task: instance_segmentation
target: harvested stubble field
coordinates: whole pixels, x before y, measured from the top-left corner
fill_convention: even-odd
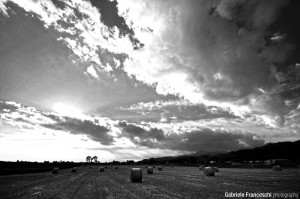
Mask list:
[[[184,198],[225,198],[225,192],[268,192],[299,193],[300,189],[300,174],[298,170],[294,169],[285,169],[281,172],[275,172],[270,169],[226,169],[220,168],[220,172],[215,173],[214,177],[204,176],[197,167],[164,167],[162,171],[158,171],[155,167],[154,174],[148,175],[145,167],[140,167],[143,171],[143,183],[130,183],[130,168],[127,166],[120,166],[119,169],[108,168],[103,172],[99,172],[99,168],[95,167],[92,170],[87,167],[78,167],[77,173],[72,173],[71,169],[61,170],[56,174],[48,173],[26,174],[20,175],[0,176],[0,198],[27,199],[39,198],[52,199],[87,199],[106,198],[110,199],[115,198]]]

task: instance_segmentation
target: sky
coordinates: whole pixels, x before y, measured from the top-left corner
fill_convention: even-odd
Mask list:
[[[300,139],[300,12],[300,1],[294,0],[154,0],[0,0],[0,160],[7,161],[25,160],[30,161],[85,161],[86,156],[97,156],[100,162],[113,161],[139,160],[152,157],[171,156],[196,153],[201,154],[222,153],[241,149],[258,147],[270,142],[295,141]]]

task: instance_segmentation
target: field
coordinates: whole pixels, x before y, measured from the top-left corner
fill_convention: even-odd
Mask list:
[[[275,172],[270,169],[244,169],[220,168],[220,172],[215,172],[216,176],[211,177],[205,176],[195,167],[164,167],[162,171],[158,171],[156,166],[152,175],[148,175],[145,168],[141,167],[143,171],[143,183],[132,183],[129,181],[130,167],[125,166],[121,166],[117,169],[110,167],[103,172],[99,172],[99,168],[94,166],[91,170],[89,167],[79,167],[77,173],[71,173],[71,169],[60,170],[58,174],[46,173],[0,176],[0,199],[10,198],[15,199],[31,199],[35,198],[56,199],[84,199],[105,198],[109,199],[118,198],[187,198],[225,198],[225,192],[246,192],[299,193],[300,189],[300,172],[296,169],[285,169],[281,172]]]

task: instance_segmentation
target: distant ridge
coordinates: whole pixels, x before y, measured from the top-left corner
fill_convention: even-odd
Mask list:
[[[177,162],[179,163],[188,162],[192,164],[198,162],[214,160],[221,161],[241,161],[258,160],[281,159],[288,159],[294,161],[300,161],[300,140],[293,142],[288,142],[268,143],[263,146],[250,149],[242,149],[237,151],[233,151],[226,153],[221,153],[215,154],[213,153],[200,155],[200,152],[191,155],[187,155],[172,157],[165,157],[145,159],[140,162],[146,163],[161,162]]]
[[[268,143],[263,146],[250,149],[244,149],[227,153],[224,153],[216,155],[219,159],[223,159],[226,160],[231,159],[252,160],[256,160],[277,159],[283,159],[300,160],[300,140],[293,142],[288,142]]]

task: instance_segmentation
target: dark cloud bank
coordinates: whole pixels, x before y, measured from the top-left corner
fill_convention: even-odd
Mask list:
[[[150,148],[156,148],[176,150],[191,151],[197,151],[202,153],[221,152],[225,152],[239,149],[244,148],[250,148],[264,145],[265,141],[257,137],[255,133],[235,131],[214,131],[210,129],[202,129],[196,130],[189,132],[184,132],[181,134],[173,134],[165,135],[162,130],[155,128],[151,128],[148,130],[133,124],[128,124],[124,121],[119,123],[119,125],[122,129],[122,137],[126,137],[128,138],[137,145],[146,146]]]
[[[86,135],[92,139],[104,145],[108,145],[112,144],[114,138],[107,133],[110,131],[107,127],[96,124],[93,122],[89,120],[84,120],[68,117],[59,117],[61,118],[55,117],[51,117],[56,119],[56,123],[52,124],[44,124],[41,126],[48,128],[56,130],[60,130],[69,132],[73,134],[81,134]]]

